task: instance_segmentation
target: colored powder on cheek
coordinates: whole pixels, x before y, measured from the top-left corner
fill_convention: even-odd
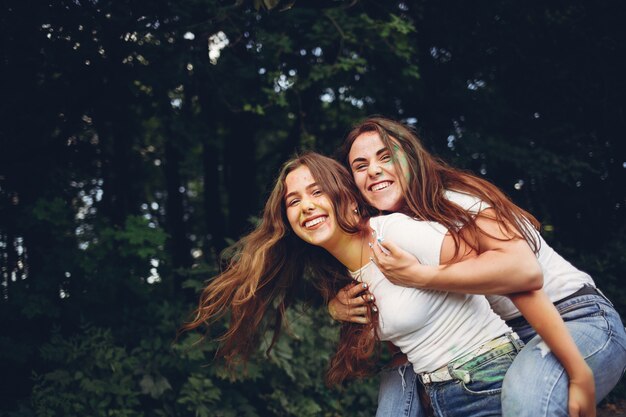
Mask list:
[[[403,173],[406,181],[409,181],[411,173],[410,174],[409,163],[406,157],[406,154],[402,151],[398,145],[394,145],[393,149],[394,151],[394,156],[400,166]]]

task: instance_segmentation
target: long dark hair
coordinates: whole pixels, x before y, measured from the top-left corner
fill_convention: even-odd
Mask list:
[[[501,226],[501,230],[510,238],[524,238],[536,253],[539,249],[537,234],[540,224],[535,217],[516,205],[500,190],[493,184],[470,173],[450,166],[445,162],[429,153],[424,147],[416,132],[410,126],[384,117],[372,116],[356,124],[348,134],[342,146],[337,153],[337,158],[350,170],[348,156],[353,143],[362,134],[368,132],[377,132],[384,145],[391,150],[398,144],[408,160],[409,180],[405,183],[401,182],[404,198],[404,206],[401,211],[410,216],[422,220],[435,221],[445,226],[452,235],[456,246],[455,259],[459,254],[461,239],[475,250],[479,250],[476,243],[478,233],[483,232],[476,225],[474,215],[446,198],[445,191],[450,190],[462,192],[477,197],[490,205],[495,214],[494,218]],[[396,168],[401,174],[405,167],[396,160],[395,152],[390,153]]]
[[[192,320],[182,326],[183,331],[211,325],[224,316],[231,315],[228,330],[216,339],[221,343],[217,355],[224,358],[228,364],[248,360],[250,355],[259,346],[259,339],[265,330],[264,323],[272,323],[273,337],[267,352],[271,350],[280,333],[287,309],[294,301],[293,292],[308,271],[314,278],[314,284],[321,293],[326,302],[336,296],[339,290],[352,281],[345,267],[324,249],[308,244],[295,235],[291,229],[287,218],[284,198],[286,190],[285,181],[288,174],[300,166],[308,167],[316,182],[332,202],[338,224],[343,231],[350,234],[362,233],[365,219],[372,213],[355,186],[349,172],[337,161],[316,153],[308,152],[295,157],[284,163],[264,208],[261,221],[257,228],[236,243],[233,248],[236,254],[223,272],[210,281],[203,290]],[[370,373],[375,359],[377,317],[370,314],[371,321],[366,325],[350,323],[342,324],[337,350],[330,363],[326,378],[329,385],[338,384],[349,378],[362,377]],[[355,217],[352,208],[355,202],[364,215],[360,219]]]

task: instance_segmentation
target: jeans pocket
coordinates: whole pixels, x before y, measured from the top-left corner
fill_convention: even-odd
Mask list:
[[[466,393],[473,395],[491,395],[500,394],[502,389],[502,382],[509,367],[512,363],[515,356],[515,352],[505,353],[468,370],[470,375],[470,383],[461,382],[461,386]]]
[[[589,300],[565,306],[560,308],[558,306],[557,308],[564,321],[569,321],[583,319],[587,317],[593,317],[602,316],[606,313],[597,302],[593,300]]]

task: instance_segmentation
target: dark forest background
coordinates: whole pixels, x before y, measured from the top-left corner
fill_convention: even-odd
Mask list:
[[[618,0],[531,2],[498,1],[186,0],[56,0],[45,1],[3,0],[0,11],[0,414],[9,416],[372,416],[377,388],[375,377],[334,391],[323,386],[323,373],[338,330],[314,296],[308,307],[291,311],[291,324],[269,359],[260,354],[233,379],[213,358],[215,343],[193,344],[198,334],[188,334],[175,341],[176,331],[196,305],[197,291],[218,269],[218,254],[254,225],[279,165],[297,149],[313,149],[331,155],[354,122],[369,114],[382,114],[416,126],[429,150],[457,166],[475,172],[500,186],[515,202],[539,217],[545,238],[576,266],[592,274],[600,288],[612,299],[623,316],[626,312],[626,221],[626,31],[624,5]],[[622,399],[626,390],[620,385],[606,402]]]

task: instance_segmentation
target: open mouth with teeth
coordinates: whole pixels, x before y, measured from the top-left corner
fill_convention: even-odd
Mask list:
[[[376,183],[369,187],[370,191],[379,191],[384,189],[390,186],[393,183],[390,181],[384,181],[382,182]]]
[[[305,221],[303,224],[304,227],[309,229],[313,228],[318,225],[325,222],[327,220],[328,216],[321,216]]]

